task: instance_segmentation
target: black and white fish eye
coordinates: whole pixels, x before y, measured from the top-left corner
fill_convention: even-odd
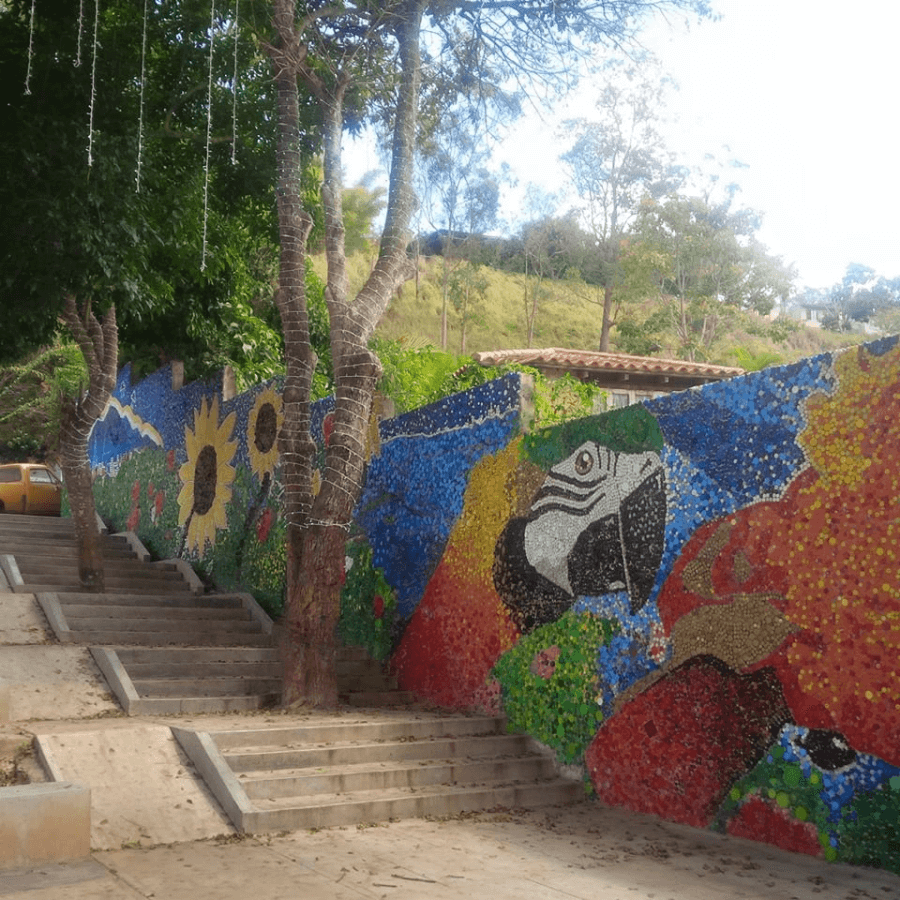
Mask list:
[[[850,766],[857,761],[857,753],[840,732],[823,729],[809,729],[806,733],[799,737],[796,742],[806,753],[812,763],[821,769],[834,772]]]

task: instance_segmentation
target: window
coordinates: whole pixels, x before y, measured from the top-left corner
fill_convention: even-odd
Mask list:
[[[11,467],[9,468],[0,468],[0,483],[15,483],[23,481],[21,470],[17,467]]]
[[[55,480],[49,471],[45,469],[32,469],[30,472],[30,481],[33,483],[50,484],[54,484]]]

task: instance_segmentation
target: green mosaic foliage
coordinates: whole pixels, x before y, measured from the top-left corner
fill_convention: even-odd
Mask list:
[[[826,860],[881,867],[900,874],[900,837],[897,830],[900,819],[900,776],[894,776],[871,791],[862,790],[835,816],[826,801],[825,776],[816,767],[809,767],[806,775],[798,762],[786,760],[784,746],[773,745],[763,760],[744,778],[736,783],[720,809],[713,827],[724,832],[728,821],[747,797],[756,794],[773,802],[799,822],[810,822],[815,825],[824,856]]]
[[[834,859],[835,853],[829,854],[829,825],[827,821],[829,811],[821,796],[823,787],[821,774],[814,768],[805,776],[799,763],[784,760],[784,748],[777,745],[770,748],[768,756],[754,767],[746,777],[735,783],[721,807],[713,828],[724,831],[727,820],[736,813],[742,801],[749,796],[756,793],[773,801],[800,822],[812,822],[818,830],[820,842],[826,849],[826,856]]]
[[[396,596],[380,568],[374,567],[372,549],[366,542],[351,542],[346,549],[351,561],[342,593],[338,635],[345,646],[364,646],[374,659],[385,660],[392,650],[397,611]]]
[[[534,431],[525,436],[524,453],[529,460],[545,470],[569,455],[586,441],[592,440],[615,451],[633,453],[648,451],[662,452],[663,437],[656,419],[640,403],[628,407]]]
[[[839,859],[852,864],[878,866],[900,874],[900,776],[893,776],[890,781],[871,792],[862,794],[855,798],[850,807],[851,814],[844,822],[840,844]]]
[[[598,703],[599,689],[596,658],[598,648],[607,643],[617,628],[615,624],[589,613],[579,614],[568,612],[557,621],[537,629],[523,638],[499,660],[491,674],[501,683],[503,708],[511,729],[527,732],[553,749],[563,763],[579,763],[604,718]]]

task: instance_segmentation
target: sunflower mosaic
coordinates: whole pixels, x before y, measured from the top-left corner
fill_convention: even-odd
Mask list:
[[[258,394],[248,417],[247,444],[251,468],[261,480],[272,477],[279,457],[278,438],[284,420],[282,399],[271,386]]]
[[[178,524],[185,527],[185,549],[195,549],[202,559],[207,543],[214,546],[217,530],[225,528],[227,523],[227,506],[231,500],[235,469],[231,464],[237,449],[237,442],[231,439],[235,421],[235,413],[231,413],[219,424],[219,397],[214,397],[210,405],[204,397],[199,410],[195,409],[193,431],[185,426],[185,446],[188,460],[179,469],[179,477],[183,485],[177,499],[179,510]]]

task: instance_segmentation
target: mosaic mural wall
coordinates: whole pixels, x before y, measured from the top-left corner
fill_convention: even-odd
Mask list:
[[[561,762],[582,765],[589,788],[601,801],[821,857],[900,870],[900,455],[900,348],[894,338],[535,432],[523,433],[516,375],[380,426],[347,552],[347,577],[341,626],[345,641],[364,644],[396,669],[402,686],[443,707],[496,710],[555,750]],[[281,547],[277,451],[268,441],[280,411],[272,385],[223,405],[195,385],[177,404],[160,394],[150,403],[171,403],[171,426],[157,424],[139,393],[122,382],[121,411],[98,430],[96,461],[118,477],[98,479],[98,495],[160,555],[185,555],[216,581],[246,584],[276,611],[280,601]],[[328,440],[328,406],[316,413],[316,438]],[[107,451],[116,441],[148,448],[129,456]],[[102,436],[118,427],[129,441]]]

